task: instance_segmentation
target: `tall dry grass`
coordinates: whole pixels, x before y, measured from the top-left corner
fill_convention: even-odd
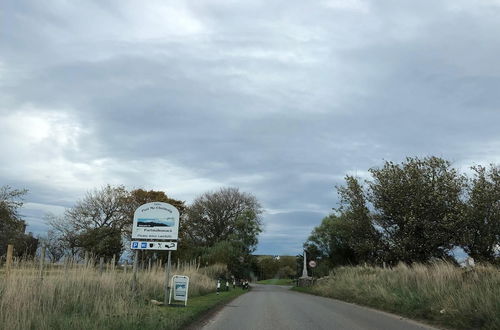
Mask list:
[[[317,284],[312,289],[314,293],[390,311],[405,315],[413,318],[429,320],[438,324],[463,329],[500,329],[500,269],[493,266],[478,266],[472,269],[463,269],[444,262],[439,262],[427,265],[416,264],[412,266],[401,264],[391,269],[387,269],[375,267],[343,267],[335,269],[328,277],[318,280]]]
[[[156,267],[138,272],[137,291],[131,291],[132,271],[130,266],[126,274],[123,269],[115,268],[108,265],[102,273],[97,268],[73,263],[47,267],[41,279],[37,263],[24,261],[16,264],[8,275],[4,272],[0,274],[0,329],[92,329],[103,328],[116,329],[135,328],[134,323],[140,321],[145,309],[152,307],[146,303],[152,299],[163,301],[163,289],[165,277],[164,269]],[[178,274],[190,276],[189,296],[202,295],[215,290],[215,280],[208,275],[225,272],[225,266],[217,265],[200,269],[195,264],[186,264],[178,266],[174,266],[171,275]]]

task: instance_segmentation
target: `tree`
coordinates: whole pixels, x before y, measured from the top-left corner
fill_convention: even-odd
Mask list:
[[[319,258],[327,262],[332,266],[352,264],[356,264],[356,256],[355,251],[350,244],[352,241],[352,231],[347,221],[337,215],[331,214],[323,219],[320,225],[314,228],[307,241],[304,245],[308,255],[308,259],[315,258],[313,259]]]
[[[66,251],[62,238],[59,235],[59,233],[52,229],[47,231],[47,235],[41,239],[41,242],[46,248],[47,255],[50,261],[53,263],[57,262],[65,255]]]
[[[346,186],[337,187],[340,198],[340,206],[337,210],[341,218],[345,223],[336,225],[336,229],[348,236],[348,246],[354,253],[356,263],[369,262],[375,262],[377,256],[377,252],[379,244],[379,234],[374,226],[371,214],[367,206],[366,196],[362,186],[356,177],[349,176],[345,176]]]
[[[183,244],[192,246],[197,253],[208,248],[217,250],[216,247],[230,245],[231,252],[228,267],[233,273],[240,272],[247,268],[244,264],[251,252],[253,252],[258,241],[258,235],[262,230],[262,225],[260,217],[262,209],[258,201],[253,195],[241,192],[236,188],[222,188],[215,192],[208,192],[196,198],[186,211],[186,215],[181,223],[181,232],[183,232]],[[220,242],[228,242],[223,244]]]
[[[58,234],[65,247],[73,256],[82,250],[93,254],[98,257],[102,256],[107,257],[113,254],[119,254],[122,249],[121,235],[127,224],[127,209],[126,205],[128,194],[127,190],[122,186],[114,187],[107,185],[100,189],[88,192],[82,200],[76,202],[75,206],[67,210],[62,217],[49,217],[48,221],[51,226]],[[96,247],[92,246],[95,242]]]
[[[466,252],[477,261],[483,261],[494,262],[498,255],[494,248],[500,246],[500,167],[492,165],[488,169],[482,166],[471,167],[474,172],[474,176],[469,182],[467,208],[465,213],[464,222],[463,241],[461,245]]]
[[[218,242],[227,240],[240,242],[242,247],[247,252],[252,252],[257,244],[257,238],[262,226],[260,215],[262,211],[261,207],[256,198],[251,194],[239,192],[238,188],[222,188],[215,192],[208,192],[196,198],[192,205],[188,207],[184,227],[187,239],[201,246],[212,246]]]
[[[68,221],[72,223],[74,229],[78,231],[104,227],[118,228],[120,231],[127,225],[126,207],[125,207],[128,194],[127,190],[122,186],[114,187],[107,185],[101,189],[88,192],[84,198],[76,203],[74,207],[66,211],[65,216]]]
[[[92,255],[96,257],[103,257],[107,260],[111,260],[113,256],[118,256],[121,254],[123,247],[121,239],[121,232],[119,228],[115,227],[99,227],[95,228],[90,228],[84,231],[78,236],[79,246]]]
[[[79,232],[74,228],[73,223],[69,221],[65,216],[57,216],[53,214],[49,213],[45,215],[45,221],[51,228],[49,231],[54,238],[47,238],[50,249],[56,250],[58,249],[62,249],[64,255],[69,256],[73,258],[77,257],[81,249],[79,245],[79,239],[78,241]],[[57,254],[59,253],[55,252]]]
[[[19,214],[18,210],[23,206],[23,198],[27,191],[26,189],[19,190],[11,188],[10,186],[2,186],[0,189],[0,255],[4,255],[6,252],[8,244],[14,244],[15,255],[34,255],[38,245],[38,240],[30,234],[25,234],[26,224]]]
[[[407,158],[405,163],[397,164],[387,161],[382,169],[369,169],[374,179],[368,183],[370,190],[369,199],[375,209],[374,219],[381,232],[383,243],[384,259],[392,263],[402,261],[407,263],[428,261],[431,257],[440,258],[446,258],[449,252],[458,242],[458,232],[460,228],[460,220],[464,205],[461,199],[464,185],[464,177],[458,174],[448,161],[435,157],[421,158]]]

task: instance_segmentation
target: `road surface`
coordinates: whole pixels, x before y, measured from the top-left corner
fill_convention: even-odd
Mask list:
[[[240,330],[251,329],[260,330],[271,329],[275,330],[282,329],[347,329],[351,330],[360,329],[401,330],[432,329],[434,328],[409,320],[403,319],[398,316],[351,304],[327,298],[291,291],[288,287],[272,285],[261,285],[255,284],[250,292],[239,297],[228,304],[201,327],[206,330]]]

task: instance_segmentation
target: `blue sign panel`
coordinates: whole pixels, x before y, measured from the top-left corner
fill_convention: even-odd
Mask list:
[[[138,248],[138,242],[133,242],[132,244],[132,248]]]
[[[147,247],[147,242],[141,242],[141,248],[146,249]]]

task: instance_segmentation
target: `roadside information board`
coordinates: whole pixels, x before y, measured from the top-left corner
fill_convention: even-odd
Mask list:
[[[137,241],[132,241],[131,244],[131,249],[150,250],[167,250],[171,251],[173,250],[177,250],[177,242],[167,242]]]
[[[160,202],[153,202],[151,203],[144,204],[137,208],[134,214],[132,232],[132,239],[139,240],[155,239],[160,240],[178,240],[179,216],[179,211],[171,204]]]
[[[169,303],[170,305],[173,295],[173,300],[178,301],[184,301],[185,306],[187,305],[189,285],[189,278],[188,276],[178,275],[174,275],[171,282],[172,288],[170,292]]]

